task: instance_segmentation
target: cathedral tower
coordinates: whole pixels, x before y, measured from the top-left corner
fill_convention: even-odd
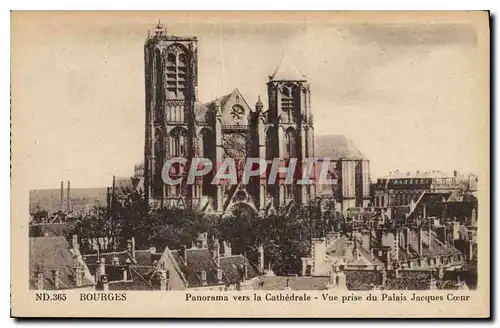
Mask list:
[[[269,108],[266,131],[266,159],[280,158],[286,166],[290,158],[297,158],[297,167],[299,171],[303,167],[303,159],[314,157],[314,132],[310,104],[310,87],[304,74],[285,55],[273,74],[269,76],[268,89]],[[306,203],[310,198],[314,198],[314,185],[298,185],[294,182],[291,186],[284,184],[284,178],[280,180],[272,193],[277,200],[280,206],[286,205],[292,200],[298,203]]]
[[[189,159],[193,156],[194,116],[194,106],[197,96],[197,37],[178,37],[167,34],[167,30],[159,23],[155,30],[149,32],[144,46],[145,64],[145,88],[146,94],[145,115],[144,184],[147,199],[163,203],[165,198],[179,197],[192,192],[181,185],[165,185],[161,178],[162,168],[166,160],[170,158],[180,157]],[[174,167],[177,171],[172,174],[183,175],[183,167]]]

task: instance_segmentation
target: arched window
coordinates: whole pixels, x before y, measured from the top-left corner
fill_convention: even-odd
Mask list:
[[[282,111],[286,113],[285,120],[287,122],[292,122],[293,117],[294,103],[293,90],[293,86],[291,85],[286,85],[282,88],[281,97],[281,107]]]
[[[296,135],[295,131],[291,128],[290,128],[286,130],[285,137],[285,157],[287,158],[291,158],[296,157]]]
[[[184,99],[186,89],[187,81],[188,59],[185,48],[179,44],[175,44],[170,46],[167,50],[167,62],[166,66],[167,78],[167,93],[170,99]]]
[[[177,157],[182,157],[187,155],[187,134],[185,130],[181,128],[178,128],[173,130],[170,135],[171,139],[171,155]]]
[[[271,159],[277,157],[277,153],[278,149],[277,144],[278,139],[276,129],[271,127],[267,130],[266,135],[266,146],[265,144],[266,150],[266,159]]]

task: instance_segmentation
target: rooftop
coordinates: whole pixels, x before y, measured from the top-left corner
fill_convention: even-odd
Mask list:
[[[364,155],[361,152],[354,144],[350,139],[343,135],[315,135],[315,156],[318,158],[329,158],[333,160],[360,160],[365,159]]]
[[[284,54],[281,59],[279,64],[275,71],[269,76],[270,81],[306,81],[306,77],[295,64],[291,61],[290,57],[286,54]]]

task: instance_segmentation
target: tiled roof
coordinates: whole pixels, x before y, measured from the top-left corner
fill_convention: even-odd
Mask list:
[[[387,278],[385,286],[385,289],[390,290],[425,290],[429,289],[429,285],[428,281],[412,278]]]
[[[160,289],[155,287],[151,281],[150,277],[145,277],[138,271],[136,267],[130,267],[128,273],[128,277],[129,277],[127,281],[110,281],[109,286],[109,290],[155,290]]]
[[[98,261],[103,257],[105,258],[106,268],[108,275],[116,268],[120,273],[128,258],[130,266],[138,270],[144,277],[151,273],[154,269],[155,260],[158,260],[162,255],[157,253],[152,254],[150,250],[135,250],[135,262],[133,262],[133,256],[127,251],[114,252],[95,254],[83,255],[84,260],[92,274],[95,274],[99,265]],[[113,258],[118,258],[118,266],[113,265]],[[110,281],[115,280],[110,276],[108,280]]]
[[[257,272],[246,258],[242,255],[232,255],[234,256],[222,257],[220,259],[220,265],[226,277],[226,282],[231,284],[235,284],[241,281],[244,273],[244,268],[245,262],[247,265],[247,279],[251,279],[257,276]]]
[[[316,135],[315,138],[315,157],[320,158],[328,158],[332,160],[338,160],[342,159],[347,160],[361,160],[365,158],[361,151],[356,147],[352,141],[343,135]]]
[[[287,285],[288,280],[289,287],[293,290],[325,290],[327,285],[329,281],[329,277],[319,276],[312,276],[314,277],[306,276],[298,277],[276,276],[262,276],[256,280],[254,288],[258,289],[267,290],[284,290]]]
[[[371,290],[375,286],[379,285],[380,281],[379,272],[374,270],[345,270],[344,273],[346,277],[346,285],[349,290]]]
[[[206,280],[207,285],[218,285],[217,272],[217,266],[214,260],[211,252],[207,249],[186,249],[186,263],[178,263],[180,268],[184,273],[188,282],[189,287],[199,287],[203,285],[202,278],[202,272],[205,271],[207,279]]]
[[[36,281],[37,273],[41,270],[44,274],[44,289],[55,289],[52,270],[59,270],[60,280],[60,289],[76,288],[76,282],[74,278],[74,256],[70,250],[70,246],[67,240],[63,237],[32,237],[29,242],[30,262],[30,287],[33,288],[36,286]],[[91,286],[94,284],[90,281],[86,277],[83,282],[83,286]]]

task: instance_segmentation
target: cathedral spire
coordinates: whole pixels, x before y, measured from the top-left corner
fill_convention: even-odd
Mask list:
[[[269,76],[270,81],[305,81],[306,79],[304,74],[300,70],[292,61],[290,58],[290,56],[285,53],[282,57],[278,66],[272,75]]]

